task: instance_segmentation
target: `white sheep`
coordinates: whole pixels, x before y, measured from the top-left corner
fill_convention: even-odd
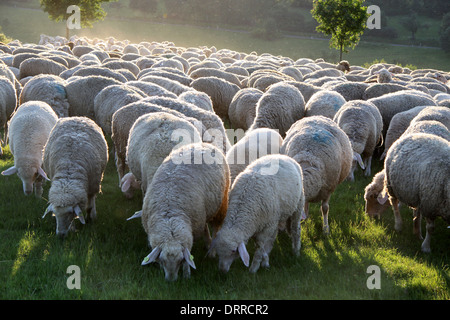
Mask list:
[[[329,233],[328,216],[330,197],[336,188],[349,174],[352,166],[353,152],[348,136],[331,119],[321,116],[312,116],[298,120],[288,131],[282,145],[280,153],[290,156],[300,164],[303,172],[303,185],[304,187],[306,207],[305,211],[308,215],[308,207],[310,202],[321,202],[321,210],[323,218],[323,227],[325,233]]]
[[[15,88],[12,82],[5,77],[0,75],[0,129],[4,130],[3,144],[4,142],[6,145],[7,137],[7,124],[11,117],[16,107],[17,103],[17,97]],[[2,153],[2,149],[0,146],[0,156]]]
[[[157,112],[143,115],[136,120],[130,130],[127,146],[126,160],[129,168],[136,180],[140,182],[143,193],[144,195],[149,186],[157,169],[174,148],[180,147],[184,145],[196,142],[202,142],[200,133],[193,124],[181,118],[165,112]]]
[[[219,258],[219,269],[227,273],[234,259],[239,256],[248,268],[250,258],[246,248],[246,244],[250,238],[254,237],[256,241],[256,249],[250,269],[252,273],[256,272],[260,266],[269,267],[269,256],[279,229],[284,229],[286,225],[291,234],[293,251],[298,257],[300,253],[301,239],[300,235],[301,229],[300,223],[305,203],[302,181],[302,171],[299,165],[290,157],[283,155],[267,155],[253,162],[241,173],[237,177],[230,191],[228,209],[222,227],[213,240],[211,247],[217,254]]]
[[[194,260],[190,253],[195,239],[204,236],[209,244],[211,238],[208,228],[209,222],[216,232],[221,225],[226,214],[228,202],[228,192],[230,185],[229,170],[223,153],[212,145],[203,143],[194,143],[174,150],[164,161],[155,173],[153,181],[145,195],[142,213],[142,224],[148,236],[148,242],[153,251],[142,261],[143,265],[157,261],[163,266],[166,280],[177,280],[179,267],[183,264],[183,274],[186,278],[190,277],[190,267],[195,268]]]
[[[68,69],[67,67],[62,64],[44,57],[37,58],[29,58],[25,60],[21,63],[19,68],[20,72],[19,78],[22,79],[29,76],[33,76],[41,74],[49,74],[58,75],[64,71]]]
[[[280,135],[284,137],[289,129],[295,122],[303,117],[305,113],[305,102],[302,95],[298,89],[292,85],[282,82],[273,85],[264,93],[258,101],[256,109],[256,116],[252,125],[249,129],[250,130],[263,127],[279,130]]]
[[[229,106],[228,113],[228,117],[233,128],[240,128],[244,130],[250,128],[256,116],[256,107],[259,100],[263,94],[261,90],[254,88],[245,88],[238,91],[233,98]]]
[[[242,172],[250,163],[263,156],[270,154],[276,154],[280,153],[280,149],[283,141],[283,139],[278,132],[272,129],[264,128],[259,128],[247,132],[243,138],[233,145],[226,155],[227,162],[230,168],[231,183],[233,183],[238,174]]]
[[[42,197],[42,185],[43,179],[49,180],[42,167],[43,150],[52,129],[58,119],[57,115],[47,103],[39,101],[31,101],[23,104],[17,109],[9,123],[8,133],[11,152],[14,157],[14,166],[2,172],[3,175],[9,175],[17,173],[23,184],[23,192],[27,195],[31,194],[35,185],[35,196]]]
[[[450,142],[433,134],[419,133],[406,135],[395,142],[387,153],[385,161],[385,179],[384,186],[388,193],[381,200],[386,201],[388,195],[394,211],[399,217],[398,206],[399,201],[415,209],[415,217],[426,217],[426,236],[421,246],[422,252],[431,252],[430,246],[431,236],[434,230],[434,221],[440,215],[446,222],[450,224],[450,217],[449,213],[450,199],[449,183],[450,179],[450,161],[448,156],[450,152]]]
[[[343,96],[339,93],[335,91],[327,90],[322,90],[314,94],[313,94],[305,106],[305,116],[309,116],[320,115],[333,119],[336,113],[346,102]]]
[[[65,117],[69,116],[69,103],[67,99],[67,94],[65,88],[67,82],[58,76],[54,75],[38,75],[29,80],[23,88],[20,94],[19,100],[19,104],[22,104],[26,102],[36,100],[45,102],[50,105],[55,112],[60,117]]]
[[[56,234],[63,237],[67,235],[75,217],[79,218],[81,223],[85,222],[82,212],[84,209],[93,221],[96,217],[96,211],[95,200],[96,196],[101,190],[101,183],[108,159],[108,146],[101,129],[94,121],[85,117],[68,117],[59,119],[52,131],[44,150],[43,168],[52,182],[49,192],[49,205],[46,210],[43,217],[51,211],[56,215]]]
[[[354,153],[353,162],[349,177],[351,181],[354,181],[354,171],[356,167],[357,162],[365,172],[365,176],[371,176],[371,162],[373,154],[377,145],[382,139],[382,134],[383,124],[381,115],[376,106],[369,102],[361,100],[354,100],[346,103],[338,110],[333,119],[337,124],[348,136]]]

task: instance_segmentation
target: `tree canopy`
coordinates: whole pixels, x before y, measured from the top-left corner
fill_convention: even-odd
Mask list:
[[[40,4],[44,11],[48,13],[50,19],[57,22],[62,21],[66,21],[70,17],[72,13],[67,10],[70,6],[75,5],[80,8],[80,21],[81,27],[92,27],[92,23],[99,20],[103,20],[107,13],[102,9],[101,4],[104,2],[109,2],[117,0],[40,0]],[[66,28],[66,34],[68,38],[68,28]]]
[[[360,38],[366,27],[366,22],[370,15],[367,12],[367,7],[363,6],[364,0],[314,0],[311,12],[313,16],[319,24],[316,30],[325,34],[331,35],[330,46],[340,50],[340,59],[341,61],[343,52],[348,52],[348,48],[353,49],[359,42]]]

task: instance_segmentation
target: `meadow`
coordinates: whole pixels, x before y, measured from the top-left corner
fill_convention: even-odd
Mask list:
[[[218,269],[218,259],[206,257],[207,249],[202,241],[195,242],[192,252],[198,269],[192,271],[191,278],[170,283],[164,280],[164,274],[157,264],[141,267],[141,261],[149,252],[146,235],[139,219],[125,221],[128,217],[141,208],[142,196],[139,192],[133,199],[127,201],[120,191],[113,155],[111,154],[102,184],[102,192],[97,199],[98,220],[84,225],[74,221],[78,229],[62,241],[55,236],[56,220],[49,215],[42,219],[47,203],[49,183],[45,185],[43,199],[23,195],[21,180],[16,176],[0,177],[0,299],[16,300],[69,299],[179,300],[183,299],[204,300],[264,299],[283,300],[446,300],[450,299],[450,259],[448,249],[450,245],[450,231],[442,219],[438,219],[431,245],[432,254],[423,254],[420,249],[421,241],[412,234],[412,211],[406,207],[400,208],[405,225],[402,232],[395,232],[392,209],[388,209],[379,220],[368,218],[364,212],[364,188],[372,180],[357,170],[355,182],[343,182],[331,197],[329,220],[331,232],[327,237],[322,233],[322,219],[318,203],[310,205],[310,217],[302,223],[302,245],[300,257],[293,256],[289,237],[281,232],[270,255],[270,267],[251,275],[240,260],[236,260],[227,274],[222,274]],[[181,46],[193,46],[206,45],[245,51],[269,52],[294,58],[307,57],[328,57],[332,61],[338,54],[328,49],[328,41],[287,37],[271,42],[251,38],[249,33],[196,27],[111,19],[95,24],[95,29],[83,30],[79,34],[102,38],[111,36],[132,41],[172,41]],[[366,43],[362,43],[353,51],[344,57],[354,64],[361,64],[383,58],[387,61],[450,70],[450,62],[441,49],[413,48]],[[9,24],[2,29],[8,36],[26,41],[37,42],[41,33],[52,35],[64,34],[64,25],[50,22],[42,11],[0,5],[0,21],[8,18]],[[67,285],[70,275],[66,270],[73,265],[79,266],[81,275],[80,289],[69,289]],[[377,266],[381,269],[380,289],[368,289],[367,281],[371,274],[366,271],[371,266]],[[0,158],[0,172],[13,165],[13,159],[8,146]],[[375,158],[372,169],[373,175],[382,168],[382,163]],[[255,245],[250,241],[248,248],[252,257]],[[20,23],[26,14],[27,23]]]

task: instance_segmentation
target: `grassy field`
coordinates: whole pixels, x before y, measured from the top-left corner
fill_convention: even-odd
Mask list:
[[[62,241],[55,236],[55,219],[49,216],[41,218],[46,207],[49,184],[45,187],[43,199],[24,195],[18,176],[0,177],[0,213],[0,299],[242,299],[387,299],[449,299],[450,273],[448,248],[450,244],[449,230],[441,219],[437,220],[436,233],[432,241],[432,255],[423,254],[420,250],[420,241],[412,235],[412,211],[403,207],[404,232],[394,232],[392,210],[387,210],[381,220],[369,219],[364,212],[364,187],[372,180],[357,173],[355,183],[343,182],[330,199],[330,236],[323,236],[321,217],[318,204],[311,204],[311,217],[302,223],[302,246],[300,258],[292,256],[289,236],[281,232],[270,256],[271,268],[259,270],[257,274],[250,274],[240,261],[236,260],[227,275],[219,272],[216,259],[206,257],[206,250],[202,242],[195,243],[192,251],[198,269],[192,272],[191,280],[181,279],[174,283],[166,283],[162,269],[155,265],[143,267],[139,264],[149,251],[144,230],[139,220],[125,220],[141,207],[142,196],[138,194],[133,200],[126,200],[117,186],[117,174],[113,163],[110,159],[102,186],[103,192],[97,198],[98,221],[83,226],[77,221],[78,230]],[[67,268],[72,265],[80,266],[81,273],[81,289],[68,290],[67,285],[68,276]],[[366,268],[376,264],[381,270],[381,289],[368,289],[366,283],[369,275]],[[0,160],[0,171],[12,165],[13,160],[8,148]],[[380,168],[380,163],[375,162],[374,173]],[[250,242],[249,251],[252,256],[254,245]]]
[[[310,39],[302,37],[284,37],[274,41],[267,41],[251,37],[251,33],[203,27],[146,22],[129,19],[130,12],[125,10],[123,19],[119,19],[118,12],[106,17],[104,21],[95,23],[94,28],[78,30],[76,34],[93,37],[104,38],[112,35],[118,39],[128,39],[132,42],[149,41],[171,41],[180,46],[215,46],[219,49],[224,48],[245,52],[255,51],[260,54],[265,52],[273,54],[286,56],[296,59],[304,57],[315,58],[321,57],[328,61],[336,62],[339,56],[338,51],[329,48],[327,39]],[[402,65],[412,65],[422,68],[433,68],[450,72],[450,56],[440,49],[430,48],[411,47],[407,45],[397,45],[377,43],[361,42],[356,49],[343,56],[352,64],[359,65],[384,58],[388,63],[398,63]],[[0,22],[6,35],[27,42],[38,42],[40,34],[65,35],[65,24],[51,22],[43,11],[38,9],[17,8],[0,4]],[[26,21],[24,24],[24,16],[26,16]],[[7,18],[7,24],[3,23]]]
[[[139,264],[149,252],[145,233],[139,220],[125,221],[128,217],[141,208],[142,195],[138,194],[133,200],[126,200],[120,192],[113,158],[111,156],[97,201],[98,221],[83,226],[77,221],[78,230],[62,241],[55,237],[55,219],[50,216],[41,218],[46,207],[49,184],[45,186],[43,199],[23,195],[21,182],[17,176],[0,177],[0,299],[209,299],[285,299],[323,299],[450,300],[450,259],[448,250],[450,243],[450,231],[441,219],[437,219],[435,235],[432,241],[432,254],[423,254],[420,250],[421,242],[412,235],[412,212],[403,206],[404,231],[395,233],[392,209],[386,211],[381,220],[369,219],[364,212],[364,188],[372,180],[357,172],[355,183],[345,182],[341,184],[331,198],[329,219],[331,234],[324,237],[319,205],[311,204],[311,217],[302,223],[302,246],[300,258],[291,254],[290,239],[284,234],[280,234],[270,256],[271,268],[259,270],[257,274],[250,274],[241,261],[235,261],[228,274],[219,273],[217,259],[207,258],[203,242],[196,243],[192,251],[198,269],[192,271],[191,279],[169,283],[165,281],[163,271],[156,265],[143,267]],[[129,39],[133,41],[172,41],[181,46],[205,45],[244,51],[270,52],[295,58],[305,57],[337,59],[337,51],[329,50],[327,41],[307,39],[285,38],[272,42],[254,39],[247,33],[195,27],[107,19],[90,29],[80,32],[91,37],[106,37],[112,35],[119,39]],[[382,58],[391,62],[450,70],[450,59],[441,50],[363,43],[345,57],[356,65]],[[39,10],[23,9],[0,5],[0,23],[8,36],[31,42],[37,42],[41,33],[53,35],[64,34],[64,25],[50,22],[46,14]],[[71,264],[81,268],[81,289],[67,289],[68,276],[67,269]],[[381,268],[381,289],[367,289],[368,269],[372,264]],[[8,147],[0,158],[0,172],[14,164],[11,154]],[[381,167],[381,162],[374,161],[372,173],[376,173]],[[252,257],[254,246],[250,242],[249,251]]]

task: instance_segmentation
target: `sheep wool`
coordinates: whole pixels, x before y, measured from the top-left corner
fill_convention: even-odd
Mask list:
[[[349,175],[352,164],[353,152],[348,136],[331,119],[321,116],[311,116],[298,120],[288,131],[282,145],[280,153],[290,156],[300,164],[303,172],[303,183],[305,195],[306,211],[308,215],[308,202],[321,202],[321,210],[323,218],[324,232],[329,234],[328,215],[330,197],[338,185]]]
[[[27,195],[31,194],[34,186],[36,196],[41,197],[43,192],[42,187],[43,179],[48,179],[42,167],[43,150],[51,131],[58,119],[57,115],[47,103],[38,101],[31,101],[23,104],[17,109],[9,123],[9,143],[11,151],[14,157],[14,166],[2,172],[3,176],[15,173],[19,176],[23,184],[23,192]]]
[[[142,223],[147,235],[152,251],[144,260],[142,264],[146,264],[157,261],[161,264],[164,270],[166,280],[177,280],[179,267],[182,263],[184,277],[190,277],[190,267],[196,268],[190,253],[195,239],[204,235],[209,243],[211,237],[208,230],[207,223],[211,224],[216,232],[220,227],[226,214],[228,201],[228,192],[230,183],[229,170],[223,153],[212,145],[203,143],[195,143],[174,149],[157,170],[154,176],[153,181],[145,195],[142,213]]]
[[[50,135],[44,150],[43,166],[45,171],[52,182],[49,192],[49,205],[44,215],[52,211],[56,218],[56,235],[65,237],[72,225],[73,218],[78,217],[83,224],[84,218],[81,211],[85,209],[91,219],[96,219],[95,197],[101,190],[101,183],[108,159],[108,147],[100,127],[91,119],[84,117],[66,117],[58,120]]]
[[[295,255],[299,256],[301,241],[300,237],[301,227],[300,223],[305,203],[302,181],[302,171],[298,163],[290,157],[285,155],[268,155],[256,160],[252,163],[241,173],[237,177],[230,190],[228,210],[222,227],[213,241],[211,247],[217,254],[219,258],[219,269],[226,273],[235,259],[240,256],[245,265],[249,266],[249,255],[245,245],[250,238],[255,237],[257,246],[250,269],[252,273],[256,272],[260,266],[269,267],[269,256],[279,229],[284,229],[287,223],[291,234],[293,251]]]

